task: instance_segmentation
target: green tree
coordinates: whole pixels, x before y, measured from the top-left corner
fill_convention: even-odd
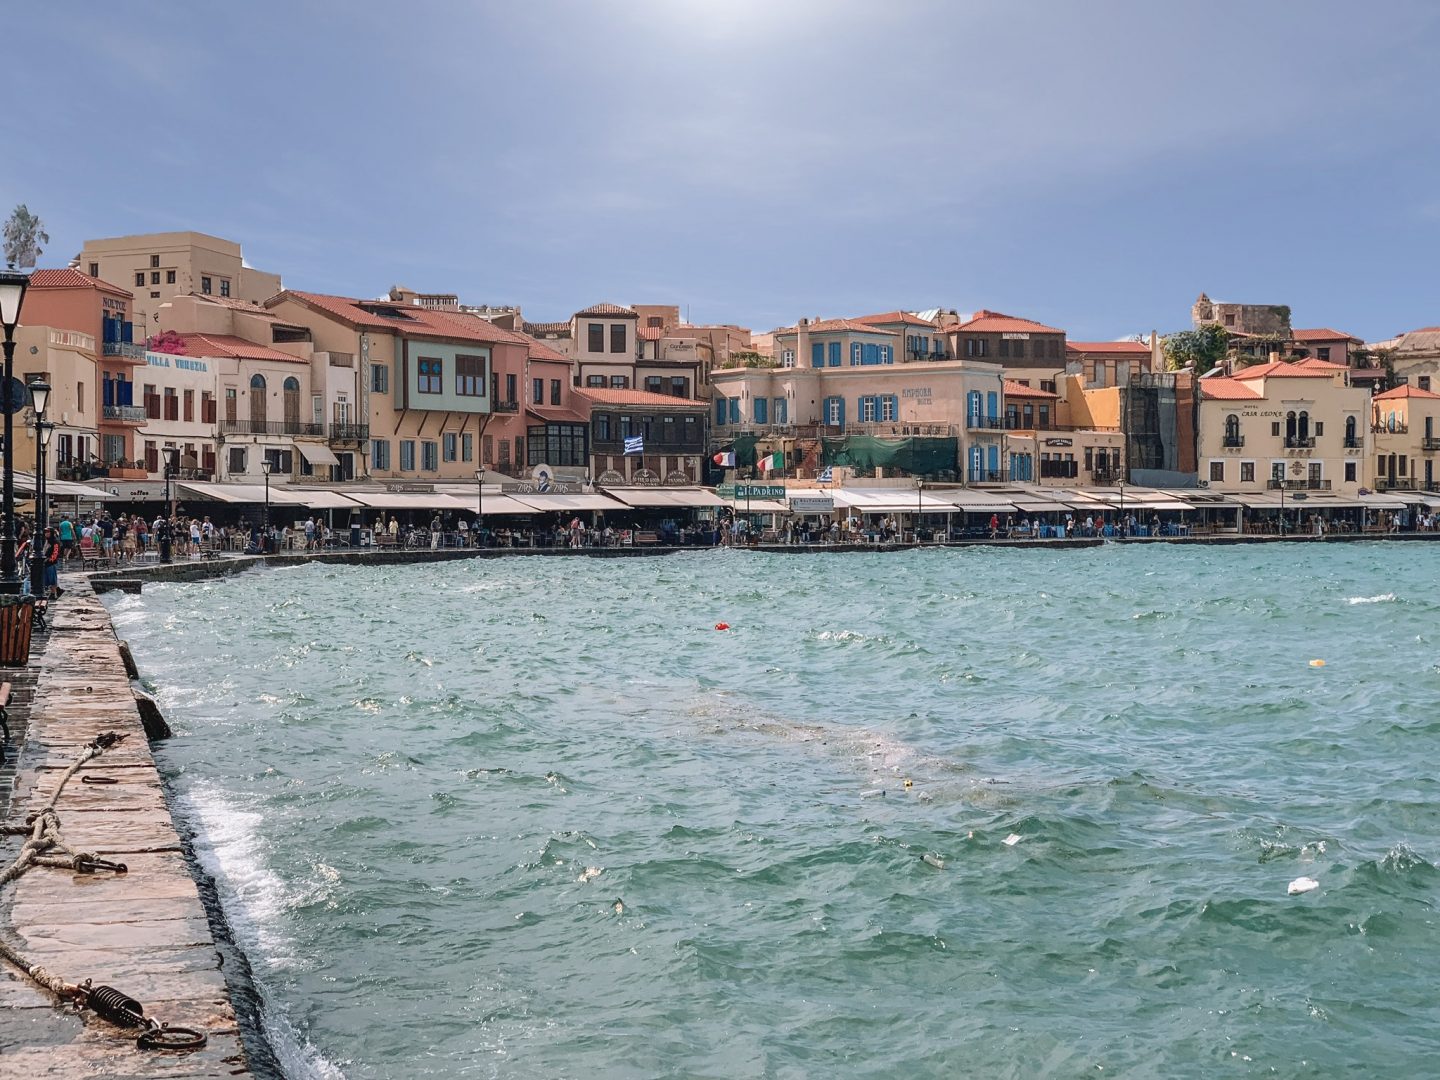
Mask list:
[[[1193,330],[1178,332],[1162,338],[1162,345],[1170,370],[1178,370],[1192,363],[1197,374],[1205,374],[1224,359],[1228,349],[1229,335],[1223,327],[1217,324],[1205,324]]]
[[[25,204],[19,204],[4,225],[4,251],[6,262],[10,268],[33,268],[42,252],[41,244],[48,244],[50,239],[44,229],[41,219],[30,212]]]

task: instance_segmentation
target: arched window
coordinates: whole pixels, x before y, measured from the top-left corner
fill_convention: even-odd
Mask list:
[[[1355,416],[1351,416],[1346,418],[1345,429],[1345,447],[1350,448],[1356,446],[1356,432],[1357,422]]]
[[[1230,414],[1226,416],[1225,425],[1225,429],[1224,433],[1226,446],[1239,446],[1240,426],[1238,415],[1234,414]]]
[[[1294,411],[1287,412],[1286,425],[1286,435],[1287,445],[1292,444],[1297,435],[1297,417]]]
[[[250,417],[252,424],[264,424],[267,419],[266,382],[263,375],[257,373],[250,380],[249,404],[250,410]]]
[[[1309,439],[1309,422],[1308,411],[1299,411],[1297,430],[1298,438],[1302,443]]]
[[[283,396],[284,418],[287,425],[298,425],[300,421],[300,385],[298,379],[292,376],[285,379],[283,386]]]

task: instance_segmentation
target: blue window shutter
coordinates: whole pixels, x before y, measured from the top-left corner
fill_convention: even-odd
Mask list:
[[[997,446],[991,445],[988,449],[988,469],[993,472],[998,472],[1000,467],[999,462],[999,450]]]
[[[845,422],[845,401],[843,397],[837,397],[837,400],[839,412],[839,422],[842,426]]]
[[[824,366],[824,345],[820,342],[811,342],[811,367],[820,367]]]
[[[730,398],[729,402],[730,424],[739,424],[741,420],[740,411],[740,400],[737,398]]]
[[[899,417],[898,402],[898,396],[893,394],[889,395],[890,405],[890,417],[892,421],[898,421]]]
[[[726,417],[726,398],[722,397],[717,397],[715,401],[715,421],[717,425],[724,425]]]
[[[998,393],[994,391],[989,391],[986,396],[987,416],[990,420],[998,417]]]
[[[757,424],[764,424],[768,422],[767,413],[768,399],[761,397],[754,399],[753,404],[754,422]]]
[[[833,341],[829,343],[829,366],[833,367],[837,367],[841,365],[841,342],[837,341]]]

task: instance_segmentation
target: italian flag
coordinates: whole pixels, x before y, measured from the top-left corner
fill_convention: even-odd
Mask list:
[[[774,470],[783,470],[785,467],[784,460],[784,456],[782,452],[776,452],[762,458],[757,462],[757,466],[761,471],[766,472]]]

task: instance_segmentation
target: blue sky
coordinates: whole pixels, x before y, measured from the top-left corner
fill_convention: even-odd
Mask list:
[[[1167,3],[1160,0],[589,0],[188,4],[19,4],[8,16],[10,109],[4,110],[0,206],[24,201],[46,221],[52,240],[41,265],[63,265],[87,238],[192,227],[242,242],[251,264],[283,273],[287,286],[372,296],[395,284],[459,292],[467,302],[519,302],[532,320],[558,319],[594,301],[681,303],[695,321],[737,322],[762,331],[797,319],[903,308],[997,309],[1059,325],[1078,341],[1183,327],[1195,296],[1292,305],[1297,326],[1331,325],[1372,340],[1440,320],[1430,252],[1440,230],[1435,57],[1440,51],[1440,5],[1428,0]]]

